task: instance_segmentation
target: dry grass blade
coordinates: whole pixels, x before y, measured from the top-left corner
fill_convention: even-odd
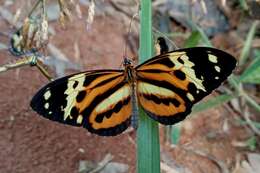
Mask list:
[[[259,23],[259,21],[255,21],[252,25],[248,34],[246,40],[244,44],[244,46],[240,55],[239,60],[239,64],[241,65],[245,64],[246,61],[248,57],[249,53],[251,49],[252,40],[253,40],[257,27],[257,26]]]
[[[94,0],[91,0],[88,11],[88,16],[86,21],[87,25],[86,28],[88,31],[90,29],[94,19],[95,11],[95,5]]]
[[[221,173],[230,173],[228,168],[226,164],[223,161],[219,160],[212,155],[204,152],[202,151],[196,150],[192,148],[182,147],[181,148],[191,153],[204,157],[210,160],[219,168]]]
[[[114,157],[114,156],[109,153],[109,154],[106,155],[101,162],[99,162],[97,167],[93,170],[88,173],[96,173],[102,170]]]
[[[0,16],[11,25],[13,26],[17,26],[15,25],[17,24],[13,23],[14,21],[13,15],[10,11],[5,8],[1,6],[0,7]]]

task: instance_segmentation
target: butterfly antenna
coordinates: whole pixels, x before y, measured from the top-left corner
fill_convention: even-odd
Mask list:
[[[179,48],[167,35],[161,32],[157,29],[153,27],[153,29],[152,27],[153,31],[164,37],[167,41],[169,41],[170,44],[173,45],[174,49],[179,49]]]
[[[127,56],[127,44],[128,38],[131,32],[132,24],[134,19],[138,14],[139,13],[135,13],[132,17],[129,25],[129,29],[127,35],[127,36],[125,44],[123,57],[126,58]]]

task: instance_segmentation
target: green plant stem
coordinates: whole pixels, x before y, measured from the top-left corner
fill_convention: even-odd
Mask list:
[[[236,97],[238,97],[234,94],[222,94],[207,101],[201,102],[195,105],[192,109],[192,114],[204,111],[208,109],[210,109],[218,106],[227,102]]]
[[[158,130],[158,124],[147,116],[141,108],[139,114],[139,126],[137,132],[137,173],[160,173],[160,150]],[[153,51],[152,40],[152,11],[151,0],[141,0],[140,24],[140,48],[139,57],[142,62],[148,58],[152,56]]]
[[[253,100],[248,94],[244,92],[242,95],[248,104],[252,106],[253,108],[259,112],[260,112],[260,105]]]

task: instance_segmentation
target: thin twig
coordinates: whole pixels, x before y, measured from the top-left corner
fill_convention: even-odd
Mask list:
[[[170,39],[168,38],[170,37],[166,36],[168,35],[160,31],[154,27],[152,27],[152,30],[162,36],[167,40],[173,45],[175,49],[179,49],[179,47]]]
[[[53,80],[51,76],[49,74],[44,68],[41,62],[39,61],[37,56],[33,55],[31,56],[27,56],[17,60],[16,62],[7,64],[0,66],[0,73],[3,72],[13,69],[14,69],[29,65],[32,66],[36,66],[40,71],[47,79],[51,81]]]
[[[31,10],[28,15],[28,17],[32,17],[31,16],[34,11],[42,1],[42,4],[44,0],[38,0],[35,4]]]
[[[98,165],[95,169],[90,171],[89,173],[96,173],[101,171],[114,157],[114,156],[109,153],[109,154],[106,155],[100,163],[98,163]]]
[[[0,66],[0,72],[4,72],[8,70],[17,68],[28,65],[35,65],[35,61],[36,57],[34,56],[28,56],[30,57],[25,57],[18,60],[14,63],[6,64],[2,66]]]
[[[247,106],[244,110],[243,116],[249,126],[256,135],[260,136],[260,130],[259,132],[258,128],[256,128],[249,116],[250,115],[248,111],[248,110]]]
[[[41,62],[39,61],[37,61],[36,64],[36,66],[40,71],[49,81],[53,81],[53,79],[43,66]]]
[[[257,110],[259,113],[260,111],[260,106],[249,96],[248,95],[243,88],[242,84],[238,82],[237,78],[233,75],[229,77],[228,81],[235,89],[239,96],[241,96],[245,99],[247,103]]]
[[[219,160],[214,156],[210,154],[203,151],[197,150],[183,146],[179,148],[186,150],[184,151],[197,155],[202,157],[207,158],[213,162],[211,163],[213,163],[220,169],[221,173],[230,173],[228,169],[226,164],[223,161]]]
[[[47,15],[46,8],[46,0],[42,0],[42,8],[44,17],[48,16]]]
[[[140,23],[140,22],[139,18],[136,17],[131,15],[130,13],[123,9],[112,0],[109,1],[114,8],[125,15],[127,17],[134,21],[138,23]],[[169,38],[167,35],[159,31],[159,30],[152,26],[152,30],[165,38],[173,45],[175,49],[178,49],[178,46],[170,39]],[[137,2],[138,8],[138,9],[140,8],[138,3]]]

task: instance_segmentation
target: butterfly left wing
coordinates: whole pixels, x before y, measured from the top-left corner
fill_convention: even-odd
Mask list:
[[[191,112],[192,105],[197,102],[210,93],[216,88],[230,75],[236,64],[236,59],[229,54],[217,49],[204,47],[196,47],[192,48],[182,49],[157,56],[136,67],[137,81],[137,94],[139,103],[149,116],[163,124],[173,124],[182,120]]]
[[[130,88],[128,83],[125,79],[123,71],[119,70],[98,70],[96,71],[84,72],[65,77],[54,81],[48,84],[39,91],[33,98],[31,102],[31,107],[42,116],[51,120],[75,126],[82,126],[86,128],[91,132],[103,136],[111,136],[116,135],[122,132],[130,125],[131,107]]]

